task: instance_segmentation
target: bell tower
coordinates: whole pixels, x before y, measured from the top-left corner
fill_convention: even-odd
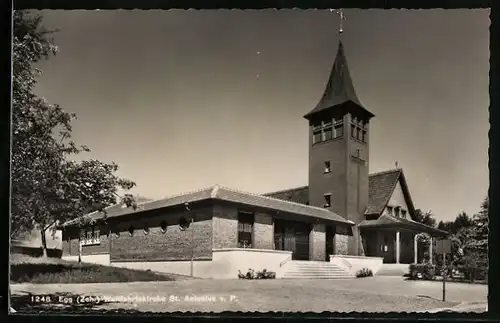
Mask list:
[[[357,97],[349,71],[343,45],[339,40],[338,49],[324,93],[316,107],[304,116],[309,122],[309,202],[311,206],[324,207],[357,224],[365,220],[364,215],[368,202],[369,156],[369,124],[374,115],[365,108]],[[361,239],[356,226],[348,242],[348,251],[350,255],[358,255],[362,254]]]

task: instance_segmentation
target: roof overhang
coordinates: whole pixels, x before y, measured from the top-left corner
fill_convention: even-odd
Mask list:
[[[183,207],[187,203],[196,203],[204,201],[219,201],[238,204],[252,207],[312,218],[321,221],[354,226],[355,223],[340,216],[326,209],[283,200],[278,199],[256,194],[244,192],[217,186],[160,200],[139,204],[137,209],[127,208],[119,208],[106,213],[102,212],[95,212],[85,216],[97,223],[106,220],[112,220],[119,217],[135,215],[140,216],[139,213],[156,210]],[[83,223],[80,218],[64,223],[61,227],[61,229],[78,226]]]
[[[397,229],[429,234],[432,236],[438,236],[443,237],[448,235],[449,233],[445,231],[414,221],[401,218],[397,218],[392,216],[386,215],[382,215],[381,217],[375,220],[366,220],[360,223],[358,227],[362,230],[375,229],[390,229],[397,230]]]

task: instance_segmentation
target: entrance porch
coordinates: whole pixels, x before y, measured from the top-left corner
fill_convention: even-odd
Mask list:
[[[446,236],[447,232],[413,221],[401,218],[396,218],[382,215],[379,219],[364,221],[359,225],[366,257],[367,256],[380,257],[384,258],[384,263],[393,264],[404,264],[419,263],[423,257],[423,252],[419,252],[418,235],[422,233],[428,234],[430,238],[428,252],[431,264],[433,257],[433,249],[434,239]]]
[[[291,251],[291,260],[295,260],[330,261],[330,255],[339,254],[346,254],[346,244],[342,241],[346,241],[349,235],[353,235],[350,227],[344,224],[331,222],[332,223],[322,222],[306,222],[295,219],[274,218],[274,250]]]

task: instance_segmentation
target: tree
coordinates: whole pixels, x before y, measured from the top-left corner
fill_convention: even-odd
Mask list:
[[[425,212],[425,213],[420,209],[416,209],[415,212],[415,221],[426,225],[429,226],[433,227],[436,225],[436,221],[432,212],[432,211]]]
[[[437,228],[448,232],[452,234],[456,234],[462,228],[469,227],[473,226],[473,219],[464,212],[460,212],[457,216],[454,221],[445,221],[447,222],[440,221],[437,226]]]
[[[77,146],[71,139],[72,128],[70,123],[76,119],[76,115],[66,112],[57,105],[53,105],[34,94],[33,90],[41,71],[33,67],[35,63],[56,53],[57,48],[49,36],[55,31],[48,31],[42,27],[42,15],[32,16],[22,11],[15,11],[13,17],[13,63],[12,156],[11,238],[18,236],[24,231],[36,229],[40,230],[44,255],[47,256],[46,231],[55,224],[80,217],[90,212],[103,209],[107,206],[115,203],[119,199],[128,206],[136,207],[133,195],[126,194],[122,197],[117,193],[121,189],[126,191],[135,186],[134,182],[120,178],[115,174],[119,167],[114,163],[107,164],[94,159],[77,163],[67,158],[72,155],[91,151],[85,146]]]

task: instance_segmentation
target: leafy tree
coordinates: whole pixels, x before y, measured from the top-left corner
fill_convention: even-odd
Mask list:
[[[443,230],[448,232],[452,232],[453,230],[453,223],[452,221],[448,221],[444,222],[440,220],[437,226],[438,229]]]
[[[34,94],[33,90],[41,71],[34,67],[35,63],[56,53],[57,49],[50,36],[54,31],[45,30],[42,25],[42,15],[34,16],[22,11],[15,11],[13,17],[13,64],[12,155],[11,238],[19,236],[26,231],[35,229],[40,230],[44,255],[46,257],[46,230],[56,224],[80,217],[90,212],[103,209],[107,206],[115,203],[119,199],[128,206],[136,207],[135,201],[132,195],[126,194],[122,197],[117,193],[121,189],[126,191],[135,186],[134,182],[120,178],[115,174],[118,168],[115,163],[108,164],[95,160],[89,160],[78,163],[70,160],[69,156],[91,151],[85,146],[77,146],[71,139],[71,122],[76,119],[75,115],[64,111],[57,105],[53,105]],[[86,223],[86,219],[81,221],[82,225]]]
[[[420,209],[416,209],[415,212],[415,221],[426,225],[429,226],[433,227],[436,225],[436,221],[432,212],[433,211],[424,212]]]
[[[437,228],[448,232],[454,234],[458,233],[458,232],[461,228],[474,226],[473,225],[473,219],[464,212],[460,212],[457,216],[454,221],[445,221],[447,222],[440,221],[437,226]]]

